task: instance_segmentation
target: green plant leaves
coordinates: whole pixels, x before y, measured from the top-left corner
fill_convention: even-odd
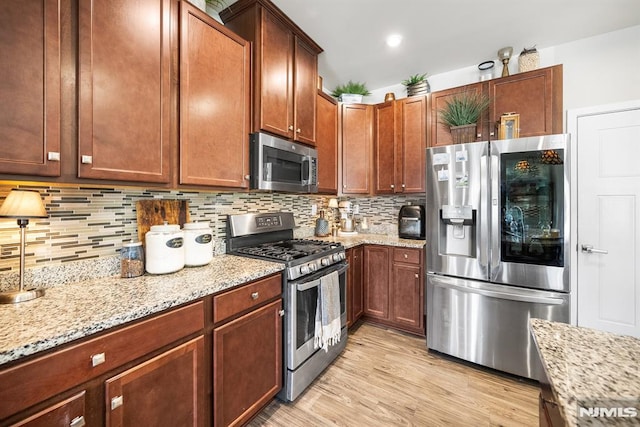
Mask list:
[[[426,80],[427,73],[423,73],[425,74],[418,74],[412,75],[407,79],[402,81],[401,83],[406,86],[407,86],[419,83],[425,80]]]
[[[454,96],[451,100],[446,102],[446,106],[439,111],[441,121],[450,127],[476,123],[481,115],[490,105],[490,100],[487,95],[475,92],[466,92]]]
[[[370,95],[369,91],[366,87],[366,83],[354,82],[350,80],[346,84],[342,85],[338,85],[331,94],[332,96],[337,97],[343,94],[357,94],[365,96]]]

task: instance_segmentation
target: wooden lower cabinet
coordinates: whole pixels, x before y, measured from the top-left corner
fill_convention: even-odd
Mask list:
[[[279,299],[213,329],[214,356],[213,361],[213,380],[214,400],[213,417],[215,426],[233,426],[245,424],[264,406],[273,399],[282,386],[282,301]]]
[[[75,395],[58,403],[54,404],[47,408],[21,421],[17,422],[14,426],[19,427],[80,427],[86,425],[85,414],[85,390]]]
[[[357,246],[346,251],[346,255],[349,268],[347,278],[347,326],[350,327],[356,323],[362,316],[364,312],[363,273],[363,246]]]
[[[184,426],[204,426],[204,377],[203,373],[204,361],[204,337],[201,336],[165,352],[122,373],[105,382],[106,426],[157,426],[161,425]]]
[[[420,335],[425,336],[424,308],[423,251],[419,249],[371,245],[366,245],[364,251],[364,265],[365,301],[364,314],[367,319]]]

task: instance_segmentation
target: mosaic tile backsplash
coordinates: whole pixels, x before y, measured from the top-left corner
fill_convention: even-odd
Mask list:
[[[293,211],[297,226],[296,237],[312,236],[317,215],[312,215],[312,205],[316,204],[320,208],[326,208],[330,195],[303,195],[272,193],[232,193],[126,188],[106,188],[87,186],[71,186],[19,184],[0,181],[0,204],[12,188],[20,187],[38,190],[42,195],[49,217],[45,219],[31,219],[27,229],[26,268],[57,265],[72,261],[112,257],[116,256],[123,243],[137,239],[136,201],[143,199],[188,199],[191,221],[209,222],[214,234],[216,253],[225,253],[226,215],[253,212]],[[397,217],[400,206],[409,203],[424,203],[424,195],[405,196],[352,197],[340,199],[359,205],[360,215],[367,217],[370,232],[382,234],[397,234]],[[14,219],[0,219],[0,272],[17,272],[19,268],[19,229]],[[328,210],[327,215],[330,220],[333,214]]]

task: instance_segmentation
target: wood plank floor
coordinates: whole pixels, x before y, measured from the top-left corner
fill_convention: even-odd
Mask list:
[[[363,323],[350,333],[347,347],[340,357],[291,405],[274,400],[248,425],[253,426],[302,426],[306,427],[329,426],[538,426],[538,387],[536,382],[515,379],[428,352],[423,339],[370,324]]]

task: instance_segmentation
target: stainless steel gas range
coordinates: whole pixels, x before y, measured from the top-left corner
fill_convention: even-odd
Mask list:
[[[313,381],[344,349],[347,341],[346,312],[346,274],[348,266],[344,248],[341,244],[316,240],[294,239],[293,232],[295,225],[293,214],[288,212],[231,215],[227,216],[227,253],[285,263],[283,278],[284,320],[284,350],[283,389],[277,396],[283,401],[294,401]],[[326,350],[314,348],[315,322],[318,305],[318,289],[322,278],[334,272],[338,272],[340,292],[341,337],[339,342]]]

